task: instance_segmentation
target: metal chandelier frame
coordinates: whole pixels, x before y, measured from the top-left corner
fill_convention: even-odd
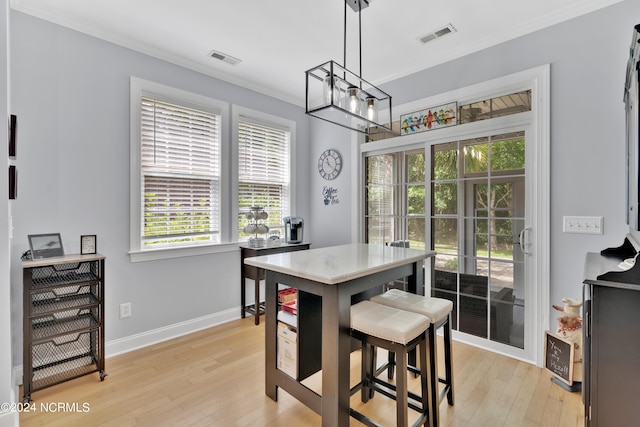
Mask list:
[[[362,51],[361,10],[369,5],[367,0],[345,0],[344,15],[344,47],[343,66],[331,60],[306,71],[306,113],[310,115],[346,128],[366,134],[372,134],[385,131],[391,131],[391,96],[373,85],[362,78]],[[346,66],[347,4],[358,12],[359,38],[359,57],[360,67],[359,74],[349,71]]]

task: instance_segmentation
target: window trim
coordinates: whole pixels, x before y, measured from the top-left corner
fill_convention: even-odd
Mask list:
[[[130,227],[130,248],[129,253],[131,262],[135,262],[205,254],[225,252],[237,249],[237,243],[229,238],[229,214],[225,209],[221,210],[221,244],[207,244],[182,247],[142,249],[140,236],[141,232],[141,152],[140,123],[141,119],[140,104],[140,96],[149,96],[157,99],[216,112],[221,116],[220,152],[221,206],[227,206],[231,196],[228,191],[230,173],[228,164],[229,146],[228,128],[229,104],[201,95],[131,76],[130,81]]]
[[[239,150],[238,143],[239,133],[238,128],[241,117],[258,124],[276,128],[285,129],[290,133],[289,150],[289,215],[295,215],[296,209],[296,164],[295,160],[296,156],[296,122],[294,121],[237,105],[232,105],[231,110],[231,137],[230,158],[234,160],[230,162],[231,176],[237,177],[230,183],[230,194],[237,196],[239,190],[238,173],[238,162]],[[239,214],[239,210],[237,197],[235,197],[232,203],[228,203],[231,207],[231,223],[227,231],[233,234],[233,239],[237,239],[237,219]]]

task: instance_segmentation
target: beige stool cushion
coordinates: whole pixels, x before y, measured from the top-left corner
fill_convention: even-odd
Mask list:
[[[408,311],[421,314],[427,316],[435,323],[437,323],[444,319],[452,311],[453,303],[449,300],[440,298],[428,297],[414,294],[397,289],[391,289],[384,293],[375,296],[370,299],[373,302]]]
[[[431,319],[423,315],[418,314],[365,300],[351,306],[351,328],[371,336],[374,336],[389,341],[405,345],[412,340],[424,332],[430,327]]]

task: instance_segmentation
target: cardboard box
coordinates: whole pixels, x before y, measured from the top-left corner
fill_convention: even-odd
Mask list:
[[[297,378],[297,332],[285,323],[278,322],[277,337],[277,368],[293,378]]]

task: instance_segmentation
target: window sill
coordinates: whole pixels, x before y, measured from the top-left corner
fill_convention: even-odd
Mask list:
[[[219,253],[231,252],[239,250],[239,242],[233,242],[231,243],[227,243],[212,245],[208,245],[188,247],[174,248],[160,249],[141,251],[130,251],[129,253],[131,263],[150,261],[174,258],[194,256]]]

